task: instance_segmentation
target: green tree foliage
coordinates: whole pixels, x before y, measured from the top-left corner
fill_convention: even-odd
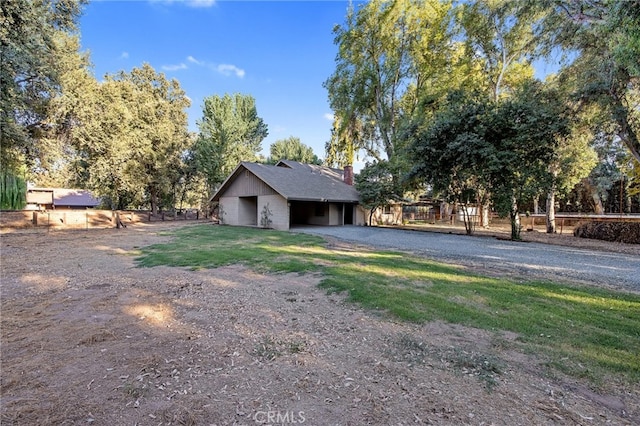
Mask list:
[[[546,195],[546,217],[547,233],[556,233],[555,214],[557,196],[564,197],[568,195],[575,186],[589,175],[598,163],[598,157],[593,145],[594,135],[592,127],[595,109],[591,108],[584,108],[577,110],[571,107],[576,104],[567,102],[569,121],[569,131],[567,135],[558,138],[557,146],[549,163],[548,170],[551,180],[551,184]],[[569,97],[559,93],[557,99],[569,99]],[[548,79],[547,84],[555,85],[554,81]]]
[[[474,90],[485,88],[496,100],[520,86],[524,82],[533,77],[533,69],[529,62],[537,55],[538,45],[537,23],[543,15],[541,9],[520,1],[488,0],[460,4],[458,15],[458,20],[463,30],[466,55],[471,61],[471,69],[475,71]],[[482,76],[478,79],[478,70]]]
[[[449,203],[460,204],[465,208],[469,205],[483,205],[490,185],[490,170],[487,166],[488,159],[492,155],[494,148],[484,135],[485,120],[491,112],[493,103],[490,97],[480,92],[467,93],[463,92],[453,92],[448,98],[442,110],[438,112],[434,120],[421,129],[416,126],[412,138],[415,142],[413,148],[413,168],[410,174],[410,179],[428,183],[433,191]],[[467,234],[474,229],[464,216]]]
[[[399,0],[389,1],[375,0],[364,4],[357,9],[350,7],[344,25],[335,27],[334,32],[339,51],[336,60],[336,69],[323,85],[328,91],[330,104],[336,117],[331,141],[327,145],[327,157],[331,161],[342,152],[346,153],[345,162],[353,161],[353,153],[362,150],[367,156],[379,161],[384,158],[392,163],[400,160],[405,140],[400,137],[403,125],[402,116],[410,116],[417,104],[418,94],[425,90],[432,92],[442,89],[448,69],[446,65],[452,50],[448,33],[450,3],[436,0],[417,1],[411,0]]]
[[[145,64],[140,68],[134,68],[130,73],[122,72],[115,75],[107,75],[105,81],[97,86],[89,107],[84,106],[79,116],[80,124],[74,133],[78,151],[76,167],[89,188],[110,199],[113,208],[123,208],[132,203],[139,204],[149,203],[154,214],[180,178],[180,171],[184,153],[189,147],[186,110],[190,102],[176,80],[168,81],[162,73],[158,74],[150,65]]]
[[[495,153],[490,163],[491,175],[491,190],[494,204],[500,214],[508,213],[512,227],[512,239],[520,239],[519,206],[533,198],[542,191],[548,191],[552,184],[552,178],[549,172],[549,165],[553,159],[557,149],[559,139],[567,136],[569,127],[564,104],[558,101],[556,92],[546,89],[536,81],[517,92],[513,97],[502,103],[493,112],[487,125],[487,138],[495,148]]]
[[[123,209],[132,205],[141,206],[144,198],[143,189],[129,171],[136,168],[131,152],[137,142],[134,138],[133,128],[134,114],[129,104],[135,101],[135,89],[130,82],[116,80],[111,76],[107,76],[104,82],[96,86],[89,103],[78,113],[79,124],[74,131],[74,140],[78,153],[74,167],[85,186],[93,190],[107,201],[112,209]]]
[[[215,189],[241,161],[256,161],[258,153],[261,149],[261,142],[268,134],[268,127],[258,115],[254,98],[248,95],[235,94],[233,96],[226,94],[221,97],[216,95],[204,99],[203,118],[198,122],[199,130],[199,135],[194,147],[194,153],[198,169],[205,178],[211,195]]]
[[[325,153],[326,155],[325,162],[328,166],[344,168],[346,166],[353,165],[356,157],[356,151],[359,150],[358,145],[362,138],[363,134],[363,126],[361,121],[354,116],[348,116],[344,125],[345,119],[338,115],[334,117],[330,140],[325,143]]]
[[[298,137],[291,137],[274,142],[270,147],[270,158],[268,159],[268,163],[275,164],[280,160],[291,160],[303,163],[320,165],[322,163],[314,153],[312,148],[302,143]]]
[[[553,158],[559,139],[568,135],[568,123],[565,116],[564,105],[556,100],[556,94],[534,81],[515,92],[513,96],[497,103],[482,95],[463,95],[447,103],[437,115],[433,123],[423,127],[417,126],[413,138],[413,178],[423,179],[455,200],[464,202],[475,195],[478,189],[486,190],[498,212],[510,218],[512,227],[512,239],[520,239],[519,205],[531,199],[538,193],[549,188],[551,184],[548,165]]]
[[[85,183],[76,172],[75,168],[78,153],[74,138],[74,131],[80,124],[80,116],[89,116],[86,110],[90,108],[93,103],[98,84],[92,73],[88,54],[79,52],[80,44],[78,36],[63,34],[59,34],[56,38],[57,51],[61,53],[58,65],[60,69],[60,90],[49,100],[45,121],[46,125],[37,145],[37,163],[30,171],[30,179],[40,186],[63,187],[84,187]]]
[[[38,160],[38,145],[44,126],[43,120],[47,113],[47,104],[51,97],[59,91],[61,54],[55,41],[60,34],[73,32],[84,0],[54,0],[48,1],[10,0],[0,2],[0,160],[5,168],[16,170],[26,161],[31,165]]]
[[[25,180],[8,171],[4,170],[0,175],[0,210],[20,210],[24,208],[26,204],[26,198],[27,186]]]
[[[369,225],[371,225],[373,213],[379,208],[392,202],[402,199],[402,191],[394,177],[398,173],[393,169],[393,165],[385,160],[367,164],[355,177],[355,187],[358,191],[360,195],[360,204],[366,209],[370,210],[369,219]]]
[[[577,52],[577,58],[568,66],[563,69],[561,75],[565,78],[573,78],[579,83],[574,96],[584,104],[596,104],[606,112],[616,127],[614,131],[627,147],[636,160],[640,163],[640,128],[638,124],[640,112],[631,98],[631,92],[636,91],[640,80],[640,68],[638,59],[640,52],[640,2],[623,0],[596,0],[585,2],[563,0],[554,3],[546,20],[546,34],[551,48],[559,47],[571,52]]]

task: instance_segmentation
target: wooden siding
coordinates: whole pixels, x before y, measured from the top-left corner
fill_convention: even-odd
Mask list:
[[[270,187],[252,173],[247,170],[241,170],[237,177],[235,179],[230,185],[228,189],[220,197],[234,197],[253,196],[276,195],[277,193]]]

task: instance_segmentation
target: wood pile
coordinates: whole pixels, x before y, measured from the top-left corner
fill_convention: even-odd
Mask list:
[[[632,244],[640,244],[640,223],[634,222],[606,222],[592,221],[581,224],[574,229],[574,236],[584,238]]]

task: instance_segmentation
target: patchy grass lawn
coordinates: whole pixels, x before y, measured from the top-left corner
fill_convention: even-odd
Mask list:
[[[396,252],[330,248],[321,237],[258,229],[204,225],[174,230],[172,241],[143,248],[138,261],[141,266],[150,267],[160,265],[187,267],[195,269],[210,268],[239,263],[265,273],[320,273],[324,278],[320,285],[331,292],[347,292],[350,301],[400,319],[419,323],[440,320],[493,331],[508,331],[517,333],[519,350],[531,351],[548,360],[548,365],[575,377],[584,377],[595,383],[614,378],[631,383],[640,381],[640,295],[602,289],[538,281],[517,282],[506,278],[487,277],[467,272],[462,268]]]

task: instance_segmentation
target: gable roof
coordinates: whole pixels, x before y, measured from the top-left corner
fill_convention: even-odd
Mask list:
[[[359,194],[353,186],[345,184],[342,180],[342,171],[321,166],[305,164],[284,159],[274,166],[256,163],[241,162],[225,181],[212,198],[212,201],[217,201],[241,172],[247,170],[261,180],[288,201],[350,202],[356,204],[359,200]]]

